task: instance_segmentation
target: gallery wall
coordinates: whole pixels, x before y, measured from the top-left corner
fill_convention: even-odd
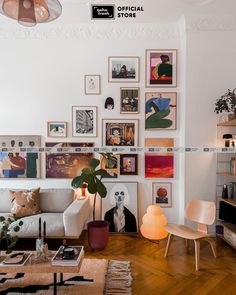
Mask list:
[[[152,137],[174,137],[176,147],[183,143],[184,133],[184,127],[182,123],[185,105],[185,97],[181,95],[181,89],[184,87],[182,77],[184,66],[184,46],[181,42],[179,24],[175,23],[143,24],[113,24],[109,26],[105,24],[92,24],[61,25],[51,24],[29,30],[15,26],[7,26],[0,33],[1,55],[0,85],[1,91],[0,126],[0,134],[17,135],[41,135],[43,143],[58,140],[47,137],[47,121],[68,121],[68,138],[59,141],[88,142],[95,142],[96,146],[101,146],[102,134],[101,120],[106,118],[139,119],[139,146],[143,147],[145,138]],[[166,208],[164,211],[170,222],[179,222],[180,200],[184,199],[183,185],[184,179],[184,158],[176,153],[175,160],[175,179],[144,179],[144,154],[139,154],[139,176],[120,176],[116,181],[138,181],[139,223],[148,205],[152,204],[152,182],[172,181],[172,208]],[[145,105],[145,91],[177,91],[177,131],[145,131],[144,123]],[[178,87],[173,89],[163,88],[145,88],[145,49],[178,49]],[[140,83],[108,83],[108,56],[140,56]],[[84,106],[98,106],[98,136],[94,138],[76,138],[71,136],[72,106]],[[42,158],[42,180],[0,180],[0,187],[19,188],[30,188],[34,187],[49,188],[59,188],[70,187],[70,180],[45,179],[45,168],[44,161]],[[140,113],[133,115],[120,114],[120,87],[133,87],[140,87]],[[84,74],[101,74],[101,95],[84,95]],[[109,95],[115,99],[115,110],[109,111],[104,109],[105,100]]]

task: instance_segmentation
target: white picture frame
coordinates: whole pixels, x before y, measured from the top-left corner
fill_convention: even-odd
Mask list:
[[[97,107],[95,106],[72,106],[72,136],[75,137],[97,137]]]
[[[101,93],[101,75],[84,75],[84,91],[85,95],[100,95]]]

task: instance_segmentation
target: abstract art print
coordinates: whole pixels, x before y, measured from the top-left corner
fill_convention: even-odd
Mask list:
[[[119,156],[113,154],[109,160],[109,164],[106,159],[101,155],[100,160],[100,168],[106,170],[107,172],[107,174],[102,177],[105,178],[118,178],[118,174],[119,160]]]
[[[84,78],[84,90],[86,95],[92,94],[93,95],[97,95],[101,94],[101,76],[99,75],[85,75]]]
[[[107,197],[101,200],[102,204],[102,219],[109,222],[109,231],[113,233],[137,233],[138,229],[138,195],[137,182],[104,182],[107,189]]]
[[[177,97],[177,93],[173,92],[149,92],[145,94],[145,129],[148,130],[162,129],[167,130],[176,130]]]
[[[139,82],[139,57],[109,57],[108,60],[108,82]]]
[[[138,154],[120,154],[120,175],[138,175]]]
[[[147,49],[146,52],[146,87],[177,87],[177,50],[173,49],[165,50],[151,49]]]
[[[168,208],[172,207],[172,184],[168,182],[158,183],[157,182],[152,184],[152,188],[153,204],[159,205],[160,207],[164,207]]]
[[[46,152],[46,178],[67,178],[71,179],[80,174],[82,169],[88,166],[94,154],[92,153],[83,152],[83,148],[93,147],[95,143],[90,143],[54,142],[49,142],[44,145],[49,149]]]
[[[72,109],[72,135],[75,137],[96,137],[97,135],[97,107],[93,106],[73,106]]]
[[[41,136],[35,135],[24,135],[20,136],[10,135],[8,136],[0,136],[0,178],[40,178],[40,155],[37,149],[41,147]]]
[[[174,176],[174,155],[172,152],[160,153],[153,152],[151,153],[146,152],[145,155],[145,178],[173,178]],[[145,138],[145,147],[148,148],[174,147],[174,139],[172,138]]]
[[[51,121],[47,123],[47,133],[48,137],[66,137],[67,135],[67,122],[55,121]]]
[[[104,147],[107,146],[107,147],[112,146],[137,146],[138,144],[138,120],[124,119],[125,120],[119,119],[104,119],[102,120],[103,124],[103,132],[102,143]]]
[[[134,88],[130,87],[131,88],[122,88],[120,89],[121,95],[121,100],[120,102],[121,106],[120,113],[123,114],[138,114],[139,112],[139,87]]]

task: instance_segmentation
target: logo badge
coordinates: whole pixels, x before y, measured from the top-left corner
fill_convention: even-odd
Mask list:
[[[116,18],[114,16],[115,5],[91,5],[91,19],[112,19]]]

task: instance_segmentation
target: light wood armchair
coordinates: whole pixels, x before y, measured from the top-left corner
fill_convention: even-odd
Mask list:
[[[208,233],[208,225],[212,225],[215,220],[216,209],[215,204],[216,203],[202,200],[191,200],[187,205],[185,211],[185,218],[189,220],[193,221],[197,223],[197,230],[194,230],[187,226],[183,225],[167,224],[166,229],[169,234],[166,248],[165,253],[165,257],[167,257],[171,241],[172,236],[177,236],[185,239],[188,246],[188,240],[193,240],[195,245],[195,260],[196,270],[199,271],[200,247],[200,240],[206,240],[210,245],[214,256],[216,259],[216,250],[214,241]]]

